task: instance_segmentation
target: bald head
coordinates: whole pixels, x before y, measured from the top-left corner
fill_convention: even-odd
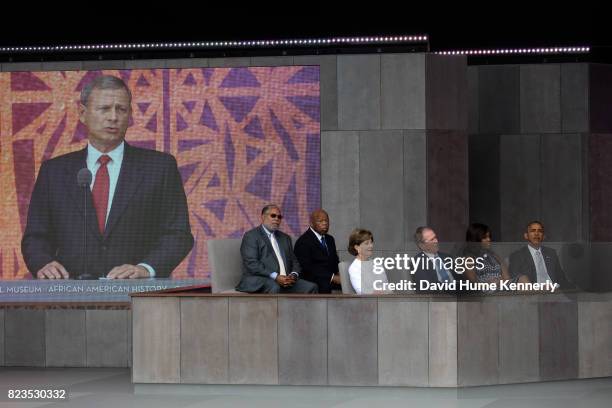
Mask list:
[[[322,209],[317,209],[311,213],[310,219],[310,223],[313,230],[322,235],[328,234],[329,228],[329,217],[326,211]]]

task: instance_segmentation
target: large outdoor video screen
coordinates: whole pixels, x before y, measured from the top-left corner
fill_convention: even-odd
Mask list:
[[[46,160],[84,149],[87,143],[87,130],[80,120],[80,94],[83,87],[100,75],[112,75],[122,79],[130,88],[132,113],[125,139],[129,145],[169,153],[176,159],[187,201],[190,225],[194,241],[192,249],[170,275],[173,280],[200,280],[207,283],[210,275],[206,241],[210,239],[241,238],[244,232],[259,224],[261,207],[270,202],[282,206],[284,218],[282,230],[297,237],[308,227],[308,214],[320,205],[320,86],[318,66],[286,66],[282,67],[257,67],[88,71],[0,72],[0,207],[0,281],[33,280],[22,255],[21,240],[27,223],[30,200],[41,164]],[[76,213],[73,222],[83,222]],[[68,174],[72,178],[76,184],[76,174]]]

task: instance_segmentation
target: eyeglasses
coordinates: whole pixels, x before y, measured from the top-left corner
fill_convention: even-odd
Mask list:
[[[280,214],[273,213],[269,214],[268,214],[271,218],[275,219],[278,218],[280,220],[284,219],[282,218],[284,217]]]

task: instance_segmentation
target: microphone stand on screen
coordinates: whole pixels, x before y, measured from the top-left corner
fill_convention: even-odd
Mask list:
[[[77,279],[83,280],[92,279],[88,272],[87,263],[87,198],[88,192],[92,179],[92,175],[91,171],[87,168],[83,168],[78,171],[77,177],[77,182],[79,187],[83,188],[84,206],[84,214],[83,237],[84,248],[83,259],[83,268],[82,272]]]

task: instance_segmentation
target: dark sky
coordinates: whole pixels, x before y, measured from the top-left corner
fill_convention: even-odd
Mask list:
[[[211,10],[204,7],[193,11],[186,7],[173,12],[168,7],[150,6],[137,17],[130,13],[125,14],[91,11],[80,18],[57,18],[38,12],[35,18],[26,11],[17,11],[0,25],[0,45],[31,45],[80,44],[155,41],[237,40],[324,37],[340,35],[429,34],[432,50],[508,47],[579,45],[609,46],[607,14],[602,10],[577,9],[581,4],[572,4],[572,10],[542,8],[537,10],[528,5],[490,3],[490,10],[479,9],[477,13],[464,7],[449,8],[444,6],[415,9],[408,8],[409,2],[382,10],[369,10],[350,16],[341,10],[330,11],[321,6],[316,10],[277,11],[275,15],[263,13],[262,8],[242,9],[237,6],[231,9]]]

